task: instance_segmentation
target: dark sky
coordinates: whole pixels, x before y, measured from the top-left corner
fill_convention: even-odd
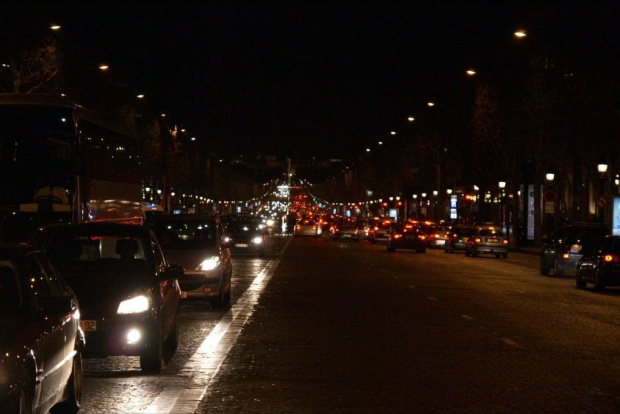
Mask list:
[[[559,37],[566,36],[568,48],[593,51],[611,42],[617,49],[617,36],[612,41],[606,37],[617,30],[618,8],[612,3],[551,2],[539,7],[539,2],[474,1],[446,2],[228,2],[127,2],[56,2],[52,5],[32,2],[0,6],[2,23],[2,46],[22,37],[38,36],[53,21],[63,25],[62,42],[85,61],[109,61],[118,80],[144,92],[152,104],[168,111],[179,122],[195,133],[204,144],[222,152],[241,153],[260,150],[283,155],[344,158],[361,153],[367,144],[388,138],[390,130],[402,127],[408,114],[420,114],[429,99],[448,106],[463,86],[465,69],[472,66],[484,72],[497,74],[511,72],[507,67],[519,47],[511,34],[516,28],[544,24]]]

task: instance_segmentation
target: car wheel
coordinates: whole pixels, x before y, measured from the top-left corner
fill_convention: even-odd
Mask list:
[[[563,277],[564,275],[564,269],[562,266],[561,268],[557,259],[556,260],[554,264],[554,275],[558,277]]]
[[[18,405],[19,414],[31,414],[35,411],[33,410],[34,390],[34,382],[28,374],[23,374],[21,382],[21,386],[19,400]]]
[[[470,251],[466,250],[465,251],[465,255],[466,257],[470,257],[471,253]]]
[[[503,259],[507,259],[508,255],[507,253],[503,253],[502,256]]]
[[[154,343],[143,352],[140,356],[140,366],[143,371],[151,373],[159,373],[162,367],[163,351],[163,346],[161,338],[159,332],[157,332],[157,338],[155,338]]]
[[[419,249],[418,252],[424,254],[426,253],[426,248],[421,248],[423,249]]]
[[[581,276],[579,271],[577,271],[576,276],[576,287],[580,289],[582,289],[586,288],[587,282],[583,280]]]
[[[66,387],[65,394],[66,399],[62,402],[58,404],[52,409],[52,413],[68,413],[75,414],[81,409],[82,389],[83,380],[82,359],[82,354],[78,349],[73,359],[72,372]]]
[[[478,250],[473,249],[471,252],[471,255],[474,257],[476,257],[480,254],[476,251]]]
[[[374,239],[372,240],[371,241],[372,244],[376,244],[376,240]]]
[[[499,259],[501,257],[500,253],[496,253],[495,256],[495,257]]]
[[[598,268],[595,272],[594,279],[594,289],[599,291],[604,289],[605,288],[605,284],[603,278],[600,273],[600,271]]]
[[[224,278],[222,278],[218,295],[216,298],[211,299],[211,304],[212,308],[217,309],[224,307],[225,301],[224,282]]]
[[[164,349],[163,351],[165,355],[164,357],[166,362],[170,360],[174,354],[178,346],[178,324],[175,323],[174,327],[164,342]]]
[[[540,263],[540,274],[543,275],[548,276],[550,271],[550,266],[545,265],[542,257],[541,256]]]

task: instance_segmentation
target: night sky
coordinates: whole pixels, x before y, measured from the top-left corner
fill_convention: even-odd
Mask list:
[[[589,55],[618,57],[608,49],[618,48],[618,7],[611,3],[551,2],[542,7],[536,2],[276,2],[123,2],[63,2],[52,5],[32,2],[0,6],[2,24],[0,45],[5,51],[46,31],[52,21],[62,25],[62,45],[86,62],[109,62],[116,80],[144,92],[152,105],[166,111],[210,148],[228,154],[260,152],[289,156],[347,158],[362,153],[366,145],[389,138],[389,130],[403,128],[408,115],[420,116],[429,99],[447,107],[462,90],[466,69],[473,66],[490,77],[508,76],[507,62],[514,60],[519,47],[511,33],[516,29],[542,25],[558,38],[565,37],[564,45],[578,58],[587,59]]]

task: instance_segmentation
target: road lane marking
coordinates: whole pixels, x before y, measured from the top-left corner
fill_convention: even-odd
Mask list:
[[[461,318],[468,320],[474,320],[474,318],[468,315],[464,315],[466,314],[462,315],[461,314]]]
[[[415,286],[411,285],[409,285],[408,288],[411,289],[415,289]]]
[[[438,301],[440,300],[434,297],[430,296],[426,298],[429,300],[432,301]]]
[[[234,345],[242,328],[252,315],[261,294],[278,267],[284,253],[294,239],[290,238],[277,258],[267,264],[255,278],[249,287],[212,330],[199,347],[186,363],[175,378],[175,384],[167,386],[153,401],[143,413],[193,413],[205,396],[209,386],[216,376],[225,358]]]

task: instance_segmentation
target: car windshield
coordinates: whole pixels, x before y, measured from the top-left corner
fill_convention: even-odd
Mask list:
[[[257,221],[238,221],[232,223],[228,225],[226,230],[233,233],[238,232],[248,232],[248,231],[252,232],[260,230],[260,223]]]
[[[207,220],[183,220],[159,220],[154,229],[161,245],[164,249],[169,248],[178,248],[189,249],[211,247],[216,246],[216,240],[215,223]]]
[[[573,228],[568,230],[566,236],[565,243],[570,245],[575,244],[579,244],[583,246],[588,246],[593,240],[597,238],[605,235],[605,229],[601,227],[592,227],[590,228]]]
[[[105,235],[90,235],[86,236],[65,234],[51,242],[49,248],[49,256],[56,267],[62,272],[77,272],[86,275],[99,272],[144,272],[146,268],[145,247],[142,239],[138,237]]]
[[[504,233],[502,231],[493,229],[482,229],[479,234],[482,236],[488,236],[503,237],[504,235]]]

